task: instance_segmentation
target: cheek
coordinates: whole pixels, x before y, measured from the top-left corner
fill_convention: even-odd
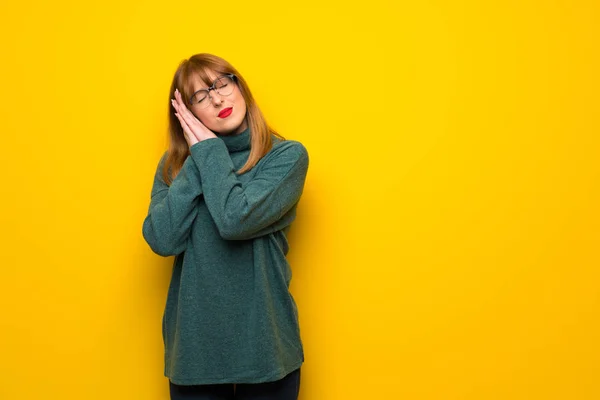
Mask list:
[[[239,89],[236,89],[235,93],[236,95],[235,101],[239,107],[244,108],[245,108],[245,101],[242,94]]]
[[[243,110],[246,110],[246,104],[244,99],[243,96],[242,97],[241,94],[236,99],[236,103],[237,103],[239,108]]]
[[[200,112],[200,113],[197,112],[196,114],[198,119],[199,119],[201,123],[206,124],[210,124],[210,117],[205,113]]]

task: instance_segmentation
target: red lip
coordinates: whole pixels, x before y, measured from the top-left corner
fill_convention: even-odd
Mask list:
[[[230,115],[232,111],[232,107],[230,107],[222,110],[218,115],[218,117],[223,118],[224,118]]]

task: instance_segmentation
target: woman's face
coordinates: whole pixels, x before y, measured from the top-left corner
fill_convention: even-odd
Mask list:
[[[239,134],[247,128],[247,123],[245,119],[246,113],[246,103],[237,84],[234,81],[232,93],[226,96],[221,96],[214,90],[210,90],[210,97],[205,98],[201,104],[193,104],[189,107],[191,112],[209,129],[215,133],[221,135]],[[193,93],[201,89],[208,89],[208,86],[203,83],[195,74],[192,78]],[[210,71],[206,71],[212,82],[219,76]],[[222,111],[231,108],[231,113],[220,117],[219,115]],[[204,106],[202,103],[209,103]]]

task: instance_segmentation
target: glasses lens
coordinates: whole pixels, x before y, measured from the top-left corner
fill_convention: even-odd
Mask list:
[[[192,105],[197,105],[201,107],[203,107],[207,106],[209,102],[208,95],[208,91],[206,90],[201,90],[197,92],[192,96],[191,101]]]
[[[233,91],[235,83],[229,76],[222,76],[217,79],[214,83],[214,88],[217,94],[221,96],[226,96],[230,95]],[[194,94],[191,100],[192,104],[200,108],[204,108],[208,107],[211,102],[208,96],[208,90],[201,90]]]
[[[224,96],[230,95],[233,91],[234,83],[232,80],[229,76],[223,76],[218,79],[215,84],[215,88],[218,94]]]

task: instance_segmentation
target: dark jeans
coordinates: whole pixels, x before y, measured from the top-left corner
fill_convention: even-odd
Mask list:
[[[297,400],[300,386],[300,368],[299,368],[277,381],[252,384],[236,384],[234,389],[234,384],[181,385],[176,385],[169,380],[171,400]]]

